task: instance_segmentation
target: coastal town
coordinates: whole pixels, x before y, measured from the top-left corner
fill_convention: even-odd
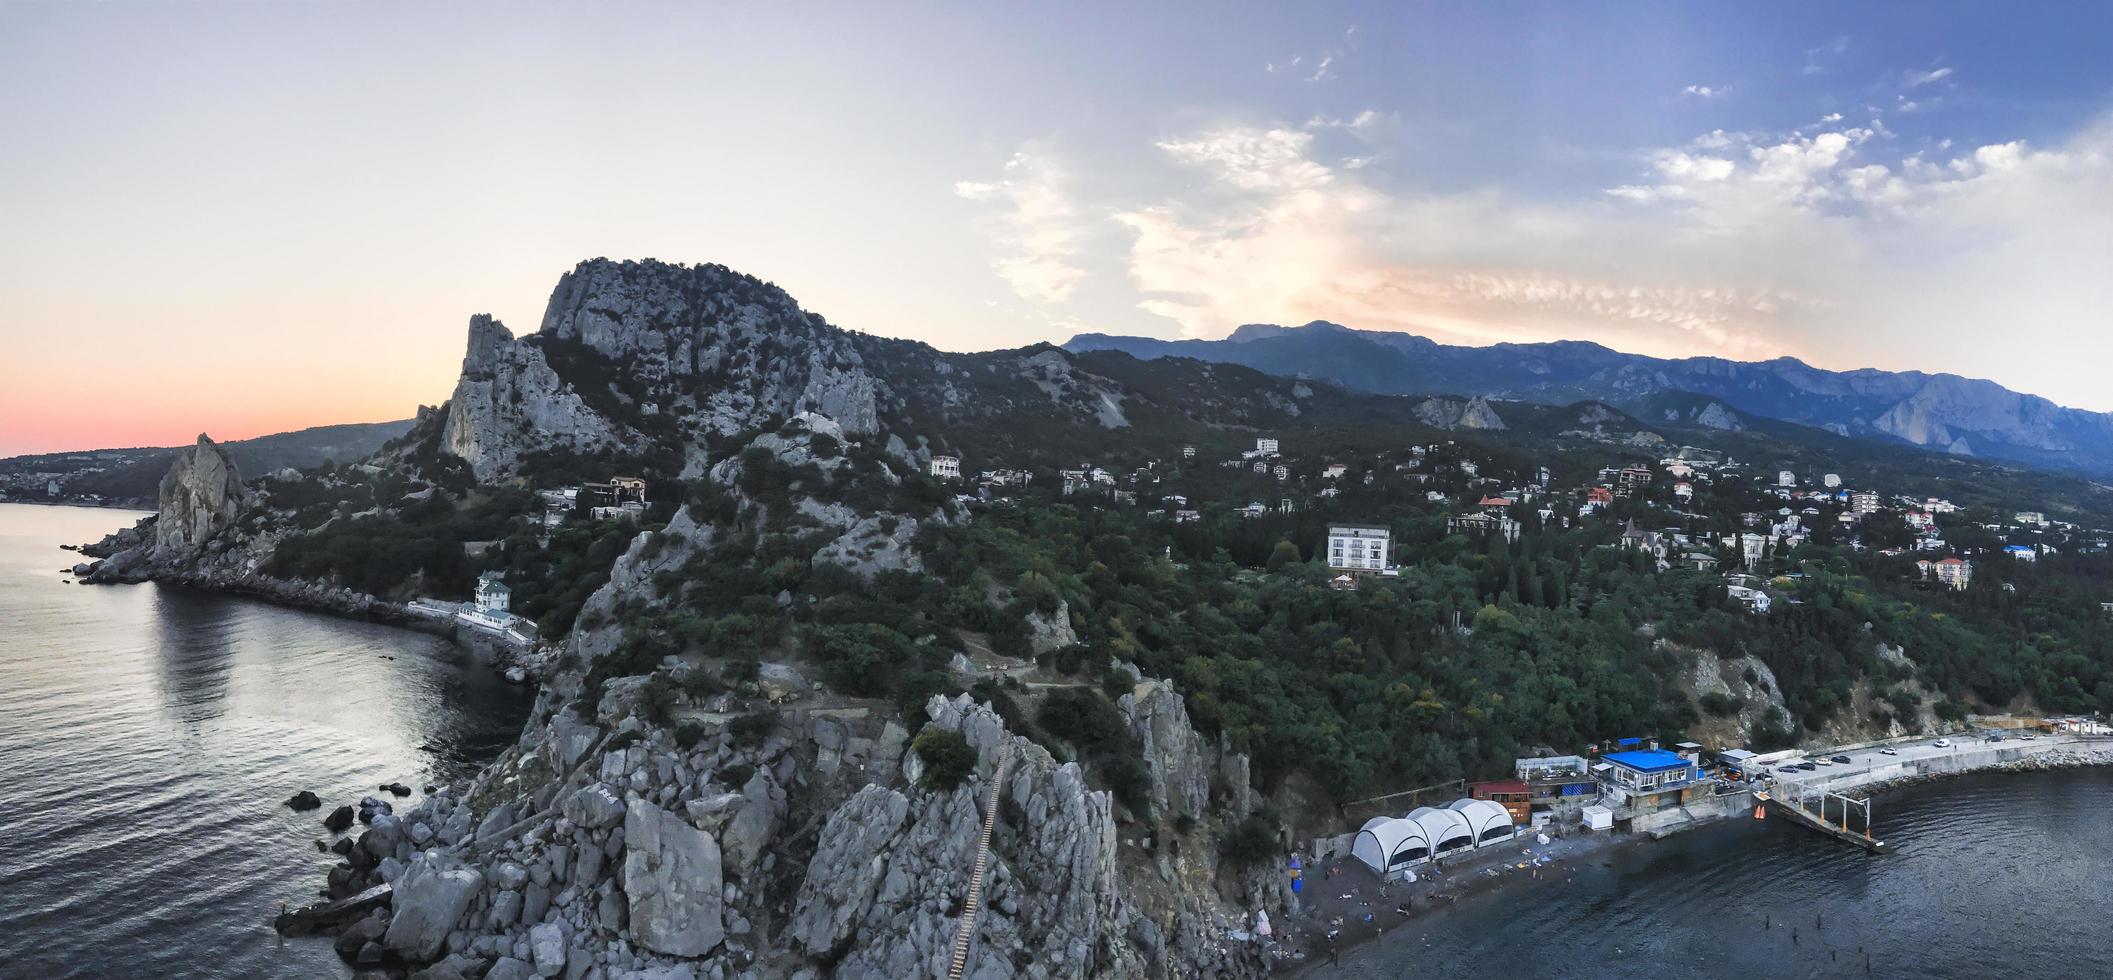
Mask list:
[[[1054,473],[1064,499],[1081,506],[1131,507],[1177,524],[1202,520],[1209,505],[1249,518],[1312,511],[1349,519],[1329,527],[1325,559],[1343,588],[1362,575],[1388,575],[1395,566],[1390,529],[1358,520],[1343,503],[1345,495],[1443,517],[1445,532],[1515,544],[1525,529],[1568,529],[1596,521],[1615,533],[1609,545],[1642,553],[1660,571],[1680,567],[1721,573],[1731,596],[1758,615],[1788,599],[1781,586],[1799,575],[1796,551],[1810,542],[1903,559],[1902,572],[1929,586],[1963,591],[1988,561],[2029,563],[2066,554],[2104,554],[2113,539],[2113,529],[2047,517],[2031,500],[2014,501],[2012,508],[1965,509],[1947,499],[1848,484],[1840,474],[1753,469],[1717,451],[1684,446],[1654,460],[1637,459],[1561,482],[1546,465],[1506,467],[1475,447],[1450,440],[1377,453],[1352,463],[1286,449],[1281,438],[1263,436],[1237,454],[1213,462],[1199,459],[1197,446],[1183,446],[1180,460],[1149,459],[1141,464],[1086,463]],[[958,498],[966,505],[1002,506],[1035,483],[1033,472],[1019,468],[964,469],[961,457],[936,453],[927,468],[933,478],[968,487]],[[1231,489],[1267,489],[1269,499],[1204,501],[1193,494],[1162,491],[1163,484],[1196,485],[1198,470],[1213,466],[1251,479],[1232,481]]]

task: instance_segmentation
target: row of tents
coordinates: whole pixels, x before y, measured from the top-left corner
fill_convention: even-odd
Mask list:
[[[1378,816],[1366,822],[1355,837],[1351,853],[1383,877],[1398,877],[1413,867],[1430,860],[1513,839],[1518,834],[1509,812],[1501,804],[1488,800],[1462,798],[1444,807],[1420,807],[1401,817]]]

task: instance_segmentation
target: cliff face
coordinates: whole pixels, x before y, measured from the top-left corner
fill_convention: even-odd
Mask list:
[[[1110,793],[1091,789],[1077,763],[1060,763],[968,697],[931,699],[925,710],[933,728],[961,733],[976,756],[972,774],[949,790],[923,786],[924,763],[899,727],[856,710],[795,701],[760,745],[731,735],[721,712],[690,715],[694,741],[686,747],[641,715],[642,683],[614,682],[589,719],[547,694],[523,740],[465,792],[443,791],[407,813],[378,816],[348,860],[355,874],[333,882],[346,892],[380,880],[398,886],[383,942],[400,955],[467,971],[474,964],[616,978],[709,977],[895,978],[945,975],[999,757],[1012,757],[1002,782],[967,976],[1065,978],[1259,975],[1259,967],[1221,939],[1231,922],[1210,893],[1173,874],[1140,893],[1171,899],[1149,914],[1130,897],[1141,865],[1125,859]],[[1174,741],[1194,741],[1178,701],[1160,698],[1155,728]]]
[[[456,389],[448,404],[442,436],[445,450],[466,460],[481,481],[503,476],[523,453],[547,447],[589,452],[616,446],[619,436],[615,426],[590,408],[571,385],[560,379],[538,347],[516,341],[507,329],[491,317],[479,315],[470,320],[467,350]]]
[[[160,484],[158,515],[154,535],[155,551],[166,558],[198,552],[233,524],[248,496],[235,464],[223,449],[202,433],[195,445],[179,453]]]
[[[656,445],[682,452],[709,438],[727,436],[802,412],[824,414],[851,437],[878,433],[882,406],[892,400],[887,384],[867,369],[857,338],[802,310],[783,291],[721,267],[592,260],[561,277],[537,333],[518,339],[490,317],[473,318],[462,373],[445,421],[444,447],[469,462],[480,480],[511,476],[525,455],[544,448],[590,453]]]

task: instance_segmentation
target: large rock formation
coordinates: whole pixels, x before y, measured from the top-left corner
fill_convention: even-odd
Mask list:
[[[235,522],[248,495],[234,461],[206,435],[201,433],[195,445],[179,453],[159,485],[159,517],[154,526],[155,551],[164,558],[198,552]]]
[[[615,444],[618,429],[587,405],[580,395],[552,369],[540,347],[518,342],[504,326],[487,314],[470,319],[467,349],[456,389],[448,404],[442,440],[447,451],[466,460],[480,479],[491,480],[509,471],[521,454],[539,448],[561,448],[588,453]]]
[[[718,841],[650,802],[635,797],[628,801],[624,821],[625,854],[622,888],[628,898],[630,928],[636,941],[654,952],[683,957],[703,957],[723,941],[721,852]]]
[[[445,425],[445,447],[469,462],[481,480],[511,474],[525,454],[549,447],[590,453],[620,443],[634,450],[644,440],[695,441],[710,433],[724,436],[802,412],[820,412],[852,436],[877,432],[889,387],[867,368],[859,340],[801,309],[783,290],[716,265],[684,266],[599,259],[585,262],[559,280],[538,333],[518,340],[489,316],[471,320],[470,345]]]
[[[1123,695],[1118,703],[1140,745],[1145,762],[1154,810],[1172,817],[1203,818],[1210,803],[1211,768],[1204,758],[1205,744],[1190,725],[1183,699],[1170,682],[1149,680],[1138,684],[1131,693]]]
[[[1016,976],[1025,963],[1037,977],[1142,977],[1149,972],[1143,956],[1126,938],[1135,912],[1121,893],[1112,797],[1089,788],[1077,763],[1058,764],[1039,745],[1007,732],[995,713],[964,696],[953,700],[935,697],[926,708],[934,727],[962,731],[980,758],[977,777],[945,793],[920,793],[916,800],[870,786],[839,807],[826,825],[795,905],[791,933],[807,952],[822,957],[840,953],[834,976],[848,980],[943,975],[957,921],[948,912],[965,892],[974,859],[984,796],[1003,745],[1010,744],[1013,758],[1001,795],[1000,825],[994,835],[978,935],[967,976]]]

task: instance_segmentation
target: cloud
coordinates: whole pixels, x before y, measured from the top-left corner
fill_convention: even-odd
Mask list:
[[[2113,296],[2113,177],[2113,117],[2050,147],[2012,141],[1902,155],[1876,118],[1866,124],[1781,133],[1713,131],[1685,145],[1642,151],[1638,178],[1594,195],[1538,199],[1488,187],[1438,193],[1385,185],[1354,156],[1327,156],[1313,137],[1327,119],[1304,126],[1224,124],[1163,139],[1155,145],[1163,162],[1204,180],[1180,192],[1116,212],[1129,237],[1128,270],[1144,310],[1173,321],[1185,336],[1217,337],[1241,322],[1328,319],[1361,327],[1409,330],[1456,342],[1582,338],[1661,355],[1801,356],[1833,365],[1937,369],[2041,379],[2069,370],[2077,401],[2098,401],[2091,368],[2053,365],[2036,353],[2098,323]],[[1991,329],[2021,341],[1990,348]]]
[[[1681,94],[1694,96],[1704,99],[1710,99],[1720,97],[1729,93],[1730,89],[1722,86],[1714,87],[1706,85],[1691,85],[1686,86]]]
[[[1060,303],[1070,298],[1086,273],[1076,263],[1083,235],[1077,211],[1066,194],[1067,176],[1045,145],[1034,142],[1022,147],[1005,165],[1002,178],[992,182],[962,181],[955,183],[955,194],[964,199],[989,205],[993,208],[983,226],[1001,253],[993,262],[994,270],[1019,297],[1038,303]]]
[[[1799,73],[1808,76],[1824,74],[1831,70],[1829,65],[1844,55],[1849,50],[1850,40],[1845,36],[1836,36],[1829,41],[1816,47],[1804,49],[1805,62]]]
[[[1910,88],[1918,87],[1934,83],[1946,79],[1954,73],[1954,69],[1950,67],[1941,67],[1933,70],[1923,71],[1912,70],[1905,73],[1903,80],[1905,85]]]
[[[1564,209],[1545,209],[1492,192],[1420,197],[1387,193],[1363,180],[1354,157],[1339,162],[1315,159],[1312,134],[1303,128],[1224,126],[1156,144],[1172,163],[1213,179],[1196,199],[1169,201],[1119,212],[1117,218],[1132,234],[1130,273],[1146,311],[1176,322],[1185,336],[1216,336],[1240,322],[1330,319],[1367,327],[1415,330],[1457,341],[1533,340],[1588,335],[1644,350],[1706,349],[1750,354],[1766,350],[1748,322],[1772,316],[1796,301],[1773,291],[1633,279],[1611,270],[1553,269],[1517,261],[1516,243],[1533,242],[1554,252],[1592,248],[1584,215]],[[1730,174],[1729,161],[1675,153],[1662,160],[1664,172],[1703,182]]]

